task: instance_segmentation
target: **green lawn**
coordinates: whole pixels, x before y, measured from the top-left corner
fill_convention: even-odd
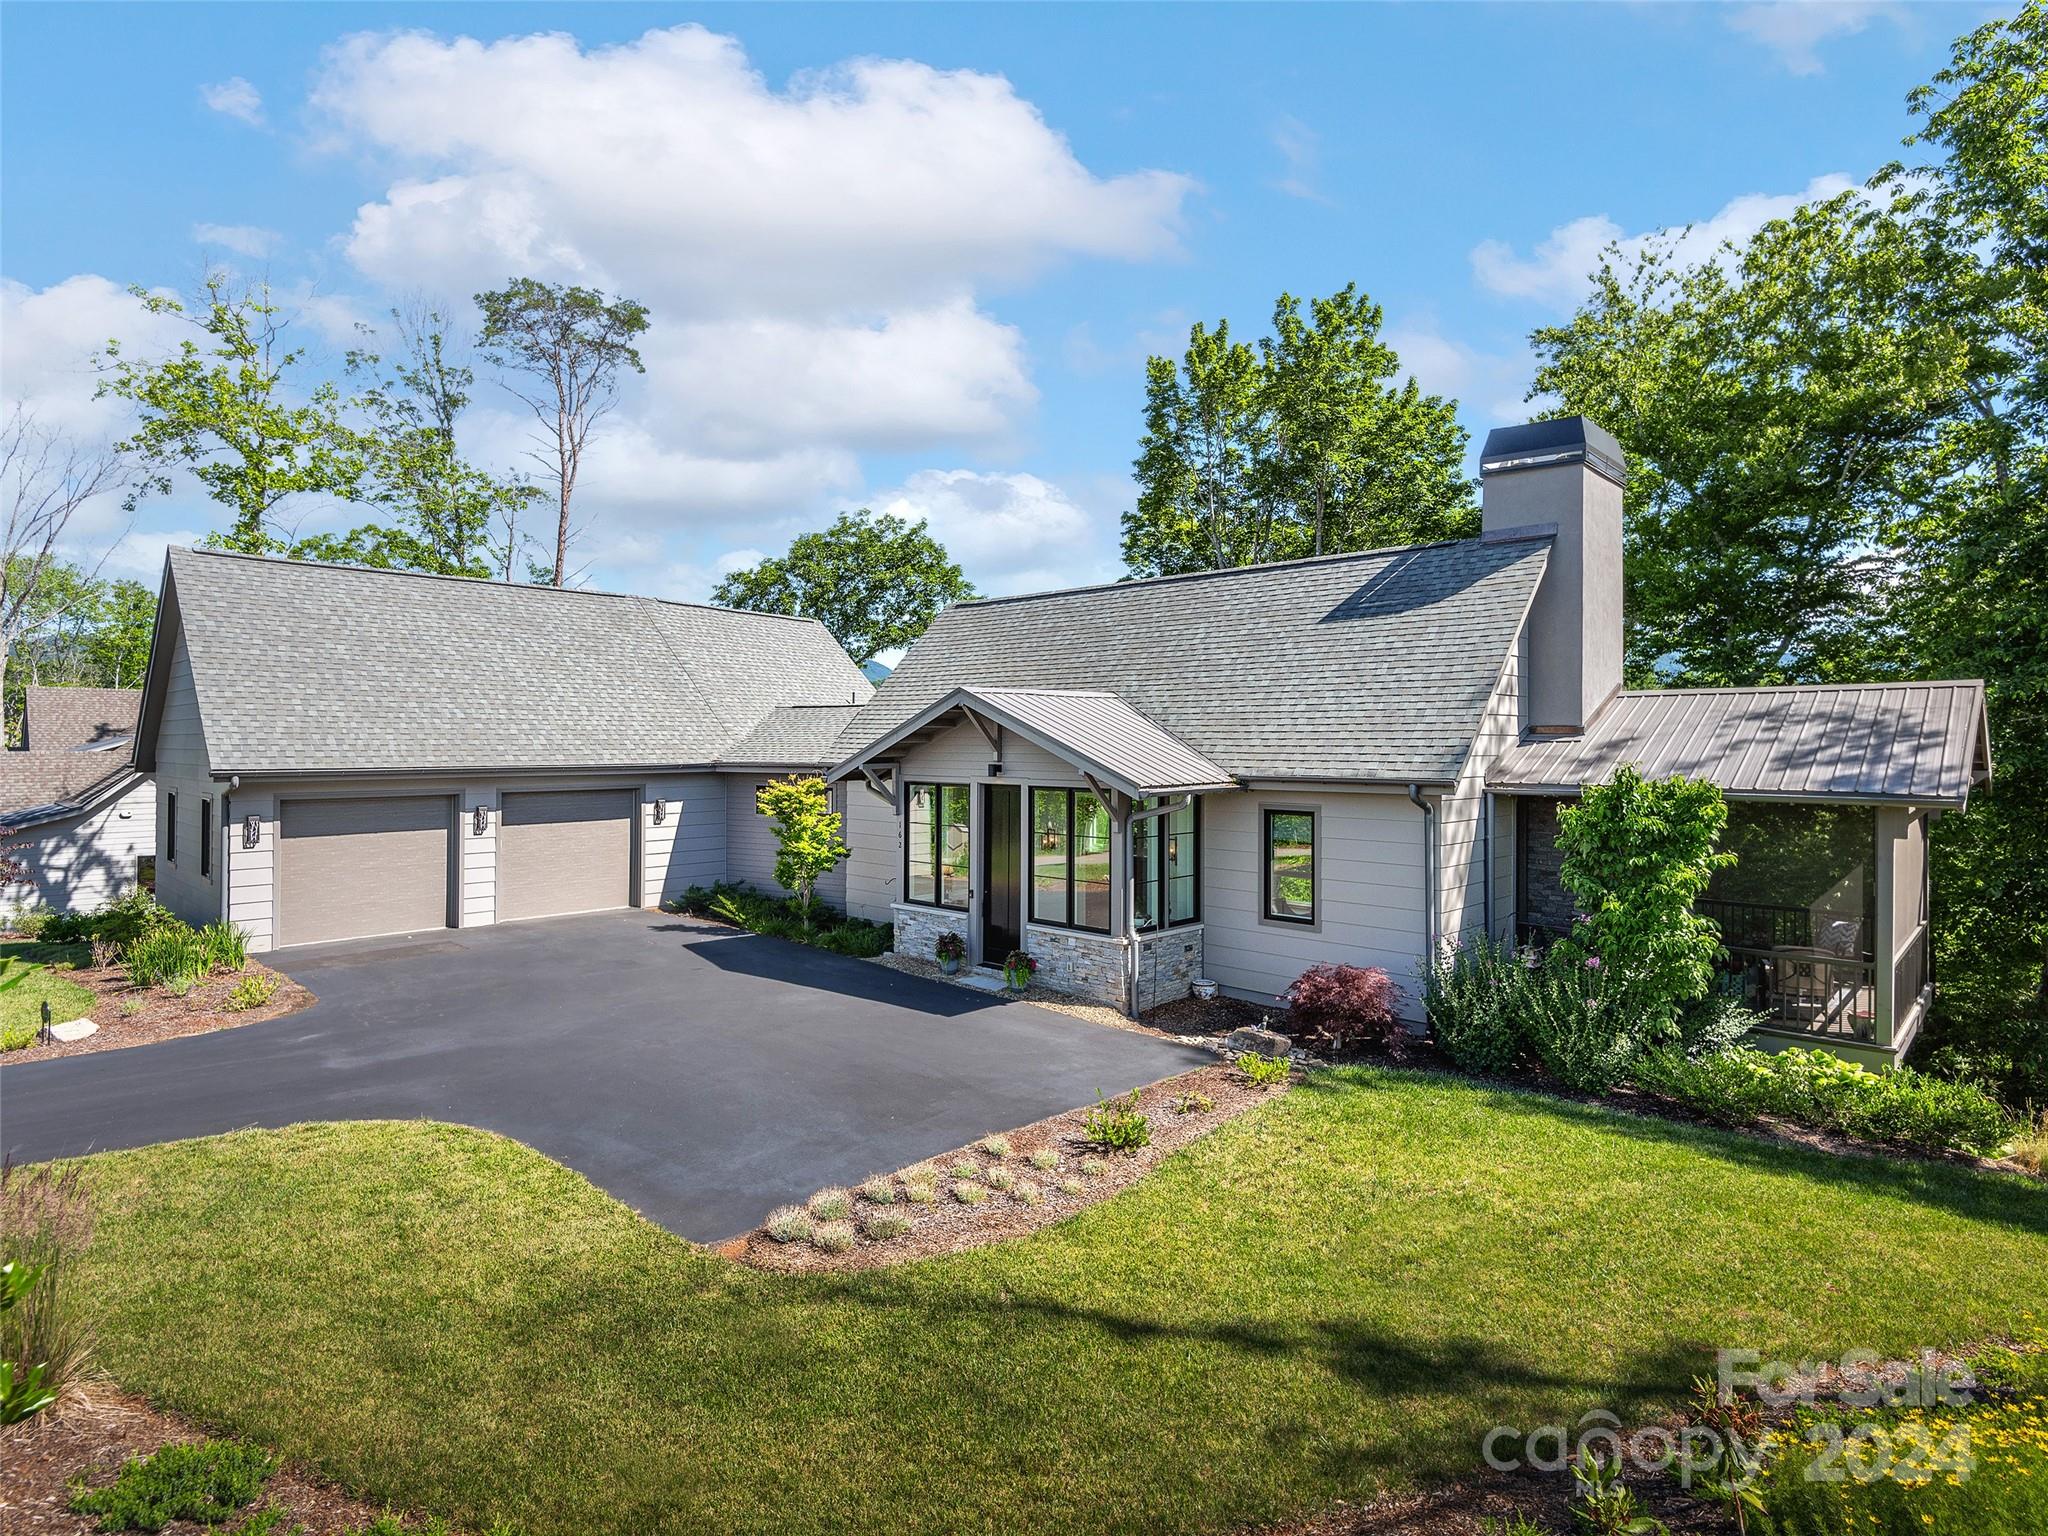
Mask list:
[[[0,944],[0,1050],[15,1050],[30,1045],[41,1025],[41,1003],[50,1002],[52,1022],[63,1022],[89,1014],[95,1000],[93,992],[50,968],[54,964],[82,965],[90,961],[88,946],[29,943]]]
[[[1328,1073],[1175,1156],[1143,1185],[1029,1241],[838,1280],[772,1278],[691,1250],[532,1151],[478,1132],[429,1124],[319,1125],[104,1156],[91,1163],[102,1208],[87,1275],[107,1362],[125,1383],[325,1467],[361,1493],[479,1523],[507,1517],[531,1536],[599,1531],[1126,1531],[1223,1527],[1477,1467],[1479,1435],[1496,1421],[1532,1426],[1606,1405],[1627,1416],[1683,1397],[1718,1345],[1811,1356],[1958,1342],[2014,1325],[2048,1274],[2048,1184],[1938,1166],[1828,1157],[1428,1076],[1357,1069]]]

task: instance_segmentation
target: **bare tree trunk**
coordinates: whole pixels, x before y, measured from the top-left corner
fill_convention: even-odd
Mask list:
[[[565,585],[567,551],[569,542],[571,498],[576,469],[576,455],[567,410],[558,410],[559,480],[559,512],[553,583],[558,588]]]

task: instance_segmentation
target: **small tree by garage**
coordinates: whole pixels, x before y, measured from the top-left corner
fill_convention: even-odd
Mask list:
[[[849,854],[842,837],[842,816],[831,808],[828,789],[823,780],[815,776],[770,781],[757,791],[757,808],[772,819],[778,847],[774,870],[777,882],[794,895],[806,932],[810,929],[816,884]]]

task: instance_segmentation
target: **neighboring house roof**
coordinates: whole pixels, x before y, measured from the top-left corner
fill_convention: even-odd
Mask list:
[[[78,816],[129,788],[141,778],[131,765],[129,752],[142,690],[30,685],[25,689],[23,727],[26,749],[0,752],[0,830],[16,831]]]
[[[1494,789],[1568,794],[1607,778],[1624,761],[1650,777],[1685,776],[1713,781],[1731,796],[1764,798],[1881,801],[1962,807],[1973,784],[1990,776],[1990,752],[1981,681],[1964,681],[1683,690],[1623,691],[1580,736],[1529,739],[1497,758],[1487,780]]]
[[[80,748],[104,751],[122,744],[133,737],[142,695],[141,688],[130,689],[30,685],[24,690],[23,745],[30,751],[59,751]]]
[[[858,710],[859,705],[786,705],[774,709],[738,741],[727,748],[718,761],[722,767],[765,767],[822,764],[832,761],[834,744]]]
[[[957,710],[1017,734],[1113,788],[1137,798],[1195,790],[1233,788],[1234,776],[1112,694],[1103,691],[974,687],[953,690],[833,770],[838,776],[875,757],[901,752],[945,726]]]
[[[210,768],[216,774],[354,773],[419,770],[683,767],[712,764],[780,704],[866,701],[873,688],[817,621],[629,596],[175,549],[168,554],[158,652],[175,618],[188,650]],[[152,657],[139,760],[150,765],[169,657]]]
[[[1447,783],[1455,779],[1517,637],[1548,555],[1547,540],[1469,540],[958,604],[942,613],[852,722],[840,743],[842,768],[959,688],[1108,693],[1181,748],[1234,778]]]

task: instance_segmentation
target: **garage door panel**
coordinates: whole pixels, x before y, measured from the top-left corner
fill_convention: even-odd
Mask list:
[[[287,800],[282,807],[278,855],[280,944],[297,944],[444,928],[448,925],[452,802],[444,796]]]
[[[499,851],[499,917],[507,920],[623,908],[632,905],[630,867],[635,794],[631,791],[572,791],[504,794],[501,804]]]

